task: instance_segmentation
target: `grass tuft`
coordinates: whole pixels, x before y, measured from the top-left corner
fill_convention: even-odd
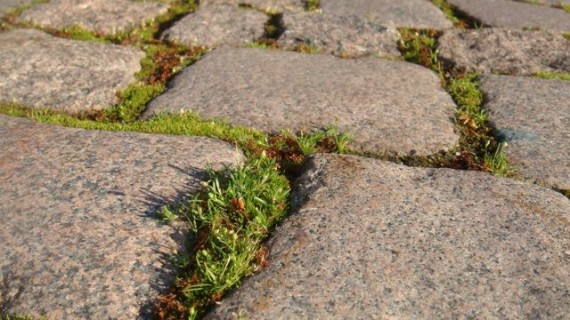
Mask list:
[[[267,248],[263,247],[262,243],[276,223],[284,217],[287,211],[287,202],[290,190],[288,180],[279,173],[279,166],[275,159],[264,156],[251,160],[240,168],[217,171],[209,170],[209,178],[202,193],[174,209],[167,211],[175,211],[177,215],[187,222],[194,236],[193,247],[195,254],[192,258],[182,257],[178,259],[183,272],[176,284],[175,290],[159,299],[158,314],[160,319],[173,318],[194,318],[199,315],[212,303],[219,300],[225,292],[234,287],[245,277],[262,268],[267,264]]]
[[[425,158],[409,156],[399,157],[388,155],[389,160],[396,158],[402,162],[408,164],[437,167],[447,167],[460,169],[486,171],[496,175],[507,176],[514,176],[514,170],[508,163],[506,156],[504,152],[506,145],[500,143],[493,135],[493,130],[489,122],[489,115],[483,108],[483,94],[479,88],[478,77],[477,73],[461,73],[451,70],[445,70],[443,65],[438,59],[437,40],[441,33],[429,30],[400,29],[401,37],[399,41],[399,47],[405,60],[414,63],[421,65],[432,70],[438,74],[444,87],[455,101],[458,107],[456,111],[455,120],[457,130],[460,135],[460,141],[458,149],[445,154],[440,154]]]

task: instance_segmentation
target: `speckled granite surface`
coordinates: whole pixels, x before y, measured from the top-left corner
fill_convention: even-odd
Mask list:
[[[103,109],[119,102],[117,92],[125,88],[136,80],[134,74],[140,70],[140,61],[144,56],[144,52],[138,49],[103,43],[62,39],[34,29],[17,29],[0,33],[0,58],[2,62],[0,70],[0,102],[14,102],[31,107],[48,108],[74,113]]]
[[[547,319],[567,319],[570,314],[570,200],[551,190],[482,173],[439,169],[411,168],[371,159],[336,155],[316,155],[310,160],[293,196],[298,209],[277,228],[268,244],[270,252],[268,268],[248,279],[216,307],[205,319],[230,319],[239,316],[249,319]]]
[[[59,29],[66,27],[77,25],[88,30],[108,34],[113,34],[123,31],[127,31],[152,19],[161,14],[166,13],[169,5],[155,1],[106,0],[51,0],[48,2],[34,7],[24,12],[20,19],[44,27]]]
[[[351,147],[360,151],[379,153],[392,152],[404,154],[413,153],[425,155],[452,148],[458,139],[451,121],[456,106],[447,92],[443,90],[436,74],[428,69],[406,62],[385,60],[372,57],[351,60],[338,58],[328,55],[312,55],[293,52],[245,48],[221,48],[207,54],[204,58],[183,71],[170,82],[170,89],[149,104],[143,116],[147,118],[160,113],[176,113],[181,109],[192,110],[206,119],[217,118],[226,119],[232,123],[277,133],[280,129],[302,130],[306,131],[334,124],[352,136]]]
[[[206,46],[212,48],[224,45],[227,46],[234,46],[243,45],[257,40],[263,36],[265,31],[264,26],[269,17],[263,13],[252,9],[238,8],[237,6],[223,5],[205,6],[200,8],[197,12],[190,14],[178,21],[162,35],[163,39],[185,44],[189,46]]]
[[[171,285],[173,270],[169,259],[173,253],[183,248],[185,236],[178,227],[159,224],[153,212],[159,205],[172,202],[194,190],[207,163],[217,167],[239,163],[244,157],[232,146],[214,139],[114,132],[89,131],[37,124],[27,120],[0,116],[0,248],[0,283],[14,300],[7,312],[36,315],[47,314],[49,319],[125,319],[148,318],[150,304],[155,294]]]
[[[506,154],[511,162],[523,176],[542,184],[560,189],[570,189],[570,81],[548,80],[522,77],[491,75],[482,76],[481,87],[486,97],[485,108],[489,110],[490,120],[496,130],[499,140],[507,142]]]

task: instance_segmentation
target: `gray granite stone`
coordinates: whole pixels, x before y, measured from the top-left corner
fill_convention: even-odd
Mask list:
[[[91,31],[108,34],[114,34],[120,31],[127,31],[150,20],[161,14],[166,13],[168,9],[168,5],[156,2],[121,0],[52,0],[47,3],[36,6],[29,10],[25,11],[21,17],[21,21],[29,21],[40,26],[58,29],[74,25],[77,25]]]
[[[239,163],[244,157],[234,146],[214,139],[115,132],[90,131],[39,124],[23,119],[0,116],[0,244],[0,292],[7,292],[14,301],[5,312],[38,316],[45,313],[48,319],[149,319],[149,307],[158,293],[169,288],[175,275],[169,257],[178,250],[183,250],[186,237],[181,225],[165,225],[158,222],[153,213],[160,205],[173,202],[196,190],[198,181],[204,177],[204,170],[208,162],[218,168]]]
[[[250,6],[254,8],[268,12],[274,13],[279,12],[295,12],[304,11],[305,7],[305,0],[200,0],[199,2],[201,7],[213,5],[227,4],[236,6],[241,5]]]
[[[570,235],[570,201],[562,195],[547,189],[489,175],[484,173],[441,169],[412,168],[371,159],[336,155],[315,155],[309,161],[293,198],[299,207],[276,229],[268,243],[270,253],[267,268],[245,281],[207,315],[205,319],[230,319],[240,315],[248,319],[527,319],[566,319],[570,317]]]
[[[137,49],[102,43],[79,41],[57,38],[33,29],[18,29],[0,34],[0,60],[2,64],[0,71],[0,102],[15,102],[33,107],[46,107],[76,113],[83,111],[102,109],[118,102],[117,92],[135,81],[134,74],[140,70],[140,59],[144,58],[144,53]]]
[[[326,55],[314,55],[274,50],[243,48],[222,48],[209,53],[200,61],[185,69],[171,81],[169,90],[151,102],[143,115],[144,119],[162,112],[178,112],[182,109],[192,110],[204,118],[222,118],[232,123],[268,131],[287,129],[295,131],[306,131],[335,123],[341,130],[349,132],[353,138],[352,148],[363,151],[429,154],[452,147],[458,139],[452,121],[455,105],[449,95],[441,88],[439,78],[426,68],[400,61],[388,61],[371,57],[351,60],[341,59]]]
[[[297,49],[302,46],[333,54],[339,56],[357,57],[367,55],[376,55],[384,57],[400,57],[397,45],[397,41],[399,37],[398,31],[394,28],[366,21],[356,16],[336,16],[324,14],[317,12],[303,12],[301,13],[285,13],[283,18],[284,32],[278,40],[279,46],[285,49]]]
[[[518,29],[538,27],[547,30],[570,32],[570,15],[562,10],[555,8],[507,0],[448,0],[448,3],[452,4],[461,11],[478,20],[485,26],[512,28]]]
[[[5,11],[19,6],[25,4],[29,3],[32,1],[30,0],[0,0],[0,18],[3,17]]]
[[[348,15],[356,15],[370,22],[382,24],[392,24],[398,27],[428,28],[439,29],[452,28],[452,23],[446,19],[443,13],[429,1],[421,0],[399,0],[399,1],[385,0],[322,0],[321,5],[323,13],[332,14],[343,16]]]
[[[237,7],[225,5],[218,6],[206,6],[201,8],[195,13],[188,15],[176,23],[162,35],[164,39],[173,41],[191,46],[197,45],[211,47],[217,47],[223,45],[238,45],[254,41],[260,38],[264,35],[264,24],[270,19],[264,14],[254,10],[242,9]]]
[[[570,0],[515,0],[513,1],[524,2],[534,4],[538,4],[549,5],[557,7],[561,5],[562,4],[570,4]]]
[[[570,189],[570,82],[566,81],[546,80],[534,78],[490,75],[482,77],[481,87],[486,97],[485,108],[489,110],[491,121],[501,139],[507,141],[508,145],[506,152],[510,162],[520,166],[519,171],[525,175],[541,183],[561,189]]]
[[[439,53],[440,57],[461,69],[472,70],[487,73],[504,73],[522,75],[528,75],[540,72],[562,72],[570,73],[570,42],[559,34],[546,31],[529,31],[486,28],[473,30],[448,30],[439,40]]]

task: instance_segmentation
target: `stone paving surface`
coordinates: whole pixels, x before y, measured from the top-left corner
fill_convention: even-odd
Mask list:
[[[558,33],[543,31],[527,31],[490,28],[471,30],[454,30],[445,32],[439,40],[439,53],[441,58],[452,63],[458,68],[487,73],[504,73],[516,75],[530,75],[542,72],[570,73],[570,42]]]
[[[356,15],[370,22],[382,24],[392,24],[399,27],[443,29],[452,27],[451,22],[447,20],[441,11],[428,1],[422,0],[401,0],[397,1],[387,0],[377,0],[373,1],[365,0],[327,0],[321,2],[321,8],[324,13],[342,16],[349,15]]]
[[[227,4],[236,6],[241,5],[250,6],[256,9],[268,12],[276,13],[277,12],[296,12],[303,11],[305,7],[305,0],[200,0],[200,6],[204,7],[212,5]]]
[[[352,146],[359,150],[378,153],[386,152],[430,154],[453,147],[458,138],[451,122],[455,106],[451,98],[440,86],[439,78],[432,72],[416,65],[398,61],[387,61],[374,58],[365,58],[354,60],[343,60],[331,56],[313,55],[273,50],[240,48],[242,49],[220,49],[212,52],[174,78],[167,92],[150,103],[143,117],[148,117],[163,112],[177,113],[182,109],[195,111],[204,118],[217,118],[226,119],[232,123],[268,131],[277,131],[284,129],[306,132],[335,123],[342,130],[350,133],[354,139]]]
[[[277,319],[285,316],[291,319],[373,318],[388,319],[439,319],[448,318],[467,319],[566,319],[570,309],[569,289],[570,282],[570,201],[561,195],[547,189],[481,173],[438,169],[411,168],[371,159],[333,155],[315,155],[308,163],[304,174],[297,182],[297,191],[293,196],[300,207],[279,226],[268,243],[271,257],[268,268],[248,279],[217,306],[205,319],[226,319],[241,316],[250,319]]]
[[[1,311],[33,315],[37,316],[46,312],[50,319],[122,319],[149,318],[149,306],[158,292],[165,291],[172,283],[174,274],[169,259],[176,250],[180,250],[185,238],[183,229],[158,223],[152,212],[160,205],[170,203],[196,189],[198,180],[204,177],[204,169],[208,163],[218,168],[240,162],[243,156],[233,146],[214,139],[128,133],[91,131],[36,124],[28,120],[0,116],[0,244],[0,283],[7,283],[14,297],[20,286],[23,290],[10,309]]]
[[[558,6],[561,4],[570,4],[570,0],[514,0],[514,1],[530,3],[535,4],[543,4],[547,5]]]
[[[76,25],[91,31],[109,34],[114,34],[121,31],[127,31],[161,14],[166,13],[168,6],[157,2],[148,2],[124,0],[51,0],[47,3],[36,6],[29,10],[25,11],[21,18],[22,21],[28,21],[43,27],[61,29],[65,27]]]
[[[134,74],[140,70],[140,61],[144,56],[143,52],[136,49],[109,44],[61,39],[33,29],[18,29],[0,34],[0,60],[3,64],[0,73],[0,102],[14,102],[34,107],[57,109],[73,113],[92,110],[99,110],[112,105],[118,102],[117,92],[135,81]]]
[[[269,17],[263,13],[253,10],[244,9],[233,6],[225,5],[218,6],[206,6],[199,9],[197,13],[190,14],[176,23],[173,27],[168,29],[163,35],[164,39],[173,41],[191,46],[198,46],[217,47],[223,45],[242,45],[246,43],[255,41],[264,35],[264,24],[268,21]]]
[[[486,96],[485,108],[489,110],[492,123],[497,128],[499,137],[508,143],[506,151],[509,158],[512,162],[520,165],[519,171],[524,174],[541,183],[561,189],[570,189],[570,82],[519,77],[489,75],[482,78],[481,88]]]
[[[17,6],[25,4],[30,2],[32,0],[1,0],[0,3],[0,18],[3,16],[5,11],[9,9],[17,7]]]
[[[228,319],[243,313],[253,318],[381,318],[570,319],[570,200],[553,190],[570,189],[570,81],[540,80],[529,76],[537,72],[570,73],[569,41],[559,34],[570,31],[570,16],[552,0],[540,0],[541,5],[508,0],[448,0],[461,10],[493,28],[458,31],[429,0],[323,0],[318,11],[306,12],[304,0],[200,0],[199,11],[163,25],[156,39],[215,48],[170,81],[167,90],[148,105],[140,121],[159,114],[193,110],[205,119],[222,118],[232,123],[271,132],[287,129],[304,132],[334,123],[354,137],[350,149],[361,152],[427,156],[442,150],[451,150],[460,140],[454,129],[455,105],[434,72],[403,61],[397,49],[399,27],[440,29],[439,60],[479,72],[484,99],[497,138],[508,142],[506,156],[523,177],[508,180],[477,172],[405,167],[372,159],[333,155],[314,155],[305,167],[303,176],[294,183],[293,213],[277,230],[269,242],[268,268],[249,279],[206,317]],[[152,319],[152,306],[158,293],[171,287],[175,271],[170,254],[185,250],[185,235],[179,224],[160,225],[154,215],[158,207],[194,193],[206,166],[237,165],[245,160],[241,150],[215,139],[71,129],[0,115],[0,314],[47,315],[49,319]],[[117,92],[136,82],[144,52],[133,47],[63,39],[4,21],[0,30],[0,104],[17,103],[31,108],[44,107],[71,113],[98,110],[118,103]],[[59,30],[73,24],[107,34],[133,28],[167,11],[168,1],[54,0],[25,11],[19,21]],[[270,15],[278,12],[283,28],[275,49],[234,48],[261,37]],[[0,12],[25,0],[0,0]],[[300,49],[318,54],[291,52]]]
[[[538,28],[557,31],[570,32],[570,14],[561,9],[507,0],[448,0],[448,3],[453,5],[461,11],[478,20],[486,26],[497,27],[503,27],[515,29],[534,28]]]
[[[395,28],[371,22],[366,21],[357,16],[336,16],[318,13],[303,12],[301,13],[285,13],[283,19],[283,23],[285,30],[278,40],[279,48],[294,50],[303,46],[324,53],[331,53],[337,56],[343,56],[358,57],[368,55],[372,55],[384,57],[396,57],[400,56],[397,46],[399,35]]]

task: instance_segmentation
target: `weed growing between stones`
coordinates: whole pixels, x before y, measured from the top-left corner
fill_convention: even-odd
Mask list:
[[[305,0],[305,7],[306,11],[315,11],[319,9],[320,7],[320,0]]]
[[[453,5],[449,4],[447,0],[431,0],[431,2],[443,12],[447,18],[449,20],[453,23],[456,28],[465,29],[474,29],[479,28],[484,25],[478,20],[459,10]]]
[[[557,80],[570,81],[570,73],[562,73],[544,72],[540,72],[533,75],[533,76],[544,79],[553,80]]]
[[[264,143],[256,144],[251,141],[244,146],[249,159],[242,168],[208,171],[209,178],[200,194],[175,207],[163,207],[159,214],[164,220],[181,219],[188,223],[193,234],[192,247],[195,254],[191,256],[180,256],[176,259],[181,270],[175,289],[159,299],[157,307],[159,319],[187,318],[194,319],[205,312],[208,306],[221,299],[226,292],[237,285],[245,277],[267,265],[268,249],[262,244],[273,227],[286,216],[290,189],[289,180],[284,175],[295,175],[307,154],[317,151],[321,152],[342,151],[348,138],[337,131],[336,127],[329,128],[295,136],[289,132],[285,132],[267,137]]]
[[[512,176],[514,172],[508,163],[505,153],[506,144],[502,144],[493,136],[487,112],[482,108],[483,100],[483,95],[478,86],[477,73],[459,73],[446,67],[438,58],[437,45],[437,40],[441,33],[436,31],[426,30],[400,29],[399,47],[403,57],[407,61],[421,65],[434,71],[439,75],[444,87],[450,94],[458,106],[454,120],[460,137],[459,147],[455,150],[423,158],[411,156],[384,156],[384,158],[409,165],[439,167],[447,167],[459,169],[479,170],[502,176]]]

